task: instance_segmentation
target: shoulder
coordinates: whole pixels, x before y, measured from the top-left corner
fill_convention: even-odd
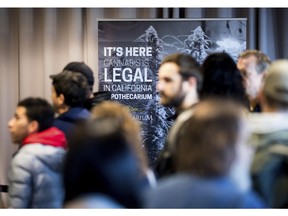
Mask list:
[[[37,145],[38,144],[33,144],[33,146],[31,145],[25,145],[18,150],[14,156],[12,160],[12,165],[20,164],[23,165],[27,164],[32,161],[31,160],[35,159],[36,151],[36,149],[35,150],[34,146],[36,147]]]
[[[265,203],[262,198],[261,198],[255,193],[251,191],[243,195],[242,202],[241,206],[238,207],[245,208],[265,208],[267,207]]]
[[[107,196],[103,194],[92,194],[88,195],[82,196],[71,201],[65,204],[65,208],[108,208],[124,208],[114,200]]]
[[[35,160],[43,155],[51,155],[51,156],[59,154],[63,155],[67,152],[66,151],[65,149],[47,145],[44,145],[40,143],[35,143],[31,144],[27,144],[20,148],[13,158],[12,162],[15,164],[20,164],[24,165],[34,161],[35,163]]]

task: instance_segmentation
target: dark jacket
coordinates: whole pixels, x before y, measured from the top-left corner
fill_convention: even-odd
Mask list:
[[[90,113],[87,109],[80,107],[75,107],[73,108],[72,108],[68,111],[58,116],[54,121],[54,126],[56,127],[65,133],[66,139],[73,129],[76,123],[79,122],[87,120],[89,117],[90,119]]]

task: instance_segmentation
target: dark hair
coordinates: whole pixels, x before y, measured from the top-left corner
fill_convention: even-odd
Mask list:
[[[83,105],[89,94],[89,87],[87,81],[87,80],[82,74],[78,73],[73,73],[70,71],[64,71],[55,75],[51,75],[50,77],[53,81],[52,80],[52,85],[53,85],[57,94],[58,95],[63,94],[65,98],[65,104],[72,107],[83,106]]]
[[[271,61],[267,55],[266,55],[262,52],[258,50],[246,50],[246,51],[240,54],[239,57],[240,58],[247,58],[251,56],[257,57],[256,58],[256,70],[258,74],[265,72],[268,67],[271,63]]]
[[[38,132],[40,132],[49,128],[52,127],[54,119],[54,114],[53,109],[50,103],[45,100],[46,99],[29,97],[27,98],[22,100],[18,102],[17,106],[20,107],[20,106],[25,108],[26,110],[26,115],[29,121],[37,121],[39,126]]]
[[[94,81],[94,77],[92,69],[87,65],[83,62],[78,62],[74,61],[76,62],[71,62],[66,65],[63,69],[63,71],[68,70],[68,71],[81,73],[84,77],[85,76],[90,87],[90,90],[92,93],[93,89]]]
[[[224,100],[214,100],[203,101],[196,105],[192,116],[186,121],[184,123],[178,132],[177,137],[177,147],[175,151],[175,163],[177,171],[191,172],[199,176],[210,177],[227,175],[236,156],[236,145],[238,144],[238,140],[241,135],[241,131],[243,108],[241,109],[237,104]]]
[[[191,56],[187,54],[181,53],[177,53],[166,56],[163,60],[160,66],[164,64],[165,63],[171,62],[176,64],[179,68],[179,73],[182,77],[185,81],[186,80],[190,77],[195,77],[197,81],[197,91],[199,92],[201,88],[202,82],[202,76],[200,70],[200,66],[198,62]]]
[[[100,104],[105,101],[110,101],[111,99],[111,95],[112,93],[108,91],[98,91],[93,93],[93,97],[86,100],[84,104],[84,106],[86,109],[91,111],[91,109],[95,106]]]
[[[94,194],[100,193],[106,195],[125,207],[130,208],[136,208],[140,207],[140,201],[139,190],[141,189],[138,177],[138,163],[132,151],[126,141],[126,137],[119,126],[119,123],[114,119],[100,118],[78,125],[72,136],[68,137],[69,147],[65,163],[64,172],[65,202],[70,201],[83,195]]]
[[[214,53],[209,55],[205,60],[201,68],[203,75],[203,84],[202,89],[200,93],[200,99],[206,99],[211,97],[215,97],[231,99],[236,101],[236,102],[240,103],[249,109],[249,101],[243,83],[243,78],[240,72],[237,68],[236,64],[230,55],[223,53]]]

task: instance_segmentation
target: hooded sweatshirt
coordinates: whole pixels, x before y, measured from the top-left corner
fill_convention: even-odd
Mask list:
[[[62,205],[64,195],[62,183],[62,174],[63,162],[66,151],[67,144],[64,133],[56,128],[53,127],[41,132],[32,134],[26,137],[23,141],[19,149],[15,154],[12,160],[8,177],[9,179],[9,203],[11,208],[60,208]]]

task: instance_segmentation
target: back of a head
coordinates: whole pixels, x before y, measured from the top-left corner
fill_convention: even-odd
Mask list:
[[[176,170],[183,172],[191,172],[199,176],[208,177],[223,176],[228,175],[236,157],[236,150],[243,128],[243,118],[244,114],[243,109],[233,102],[213,99],[209,99],[201,102],[195,106],[193,114],[183,125],[179,131],[177,137],[177,152],[175,153],[176,161]]]
[[[54,119],[54,113],[53,109],[51,105],[47,100],[41,98],[37,98],[29,97],[27,98],[22,100],[17,104],[18,108],[20,106],[25,108],[26,110],[26,114],[29,121],[37,121],[39,126],[38,132],[40,132],[49,128],[52,127]]]
[[[141,141],[139,139],[140,130],[141,130],[140,126],[140,122],[133,118],[133,117],[128,107],[116,101],[103,101],[98,105],[94,107],[91,111],[92,118],[94,119],[105,118],[109,119],[109,118],[117,120],[119,122],[119,126],[123,129],[124,132],[130,134],[128,133],[134,134],[131,136],[135,136],[132,140],[137,142]]]
[[[92,89],[91,90],[93,89],[94,81],[94,77],[92,69],[87,65],[83,62],[78,62],[74,61],[76,62],[71,62],[66,65],[63,69],[63,71],[67,70],[73,72],[78,72],[85,76],[89,85]]]
[[[165,57],[161,63],[161,65],[165,63],[170,62],[175,63],[179,68],[179,72],[183,79],[185,80],[189,78],[190,77],[195,77],[197,81],[197,91],[199,92],[202,86],[202,75],[200,71],[200,66],[198,62],[191,56],[187,54],[181,53],[174,53],[176,54],[172,54]]]
[[[137,162],[129,146],[126,141],[124,134],[116,120],[100,118],[80,124],[68,141],[70,147],[66,159],[64,171],[64,184],[66,193],[65,202],[67,202],[85,195],[95,195],[100,194],[105,195],[125,207],[132,208],[140,207],[140,200],[138,192],[140,182],[137,178],[138,169],[137,168]]]
[[[243,84],[243,79],[240,72],[238,70],[236,64],[232,58],[226,53],[213,53],[208,56],[203,63],[202,67],[203,79],[203,86],[200,95],[201,99],[206,99],[211,97],[215,97],[231,99],[241,103],[248,106],[248,99],[245,92],[245,88]]]
[[[65,104],[71,107],[74,107],[83,106],[83,105],[85,101],[89,96],[89,86],[87,82],[87,80],[82,74],[78,73],[73,73],[70,71],[64,71],[54,75],[49,75],[52,80],[52,84],[56,91],[57,95],[63,94],[65,98]]]
[[[107,119],[111,118],[119,121],[119,126],[121,127],[127,138],[127,141],[135,152],[140,162],[141,168],[144,174],[148,167],[148,163],[147,158],[145,151],[142,147],[141,131],[141,127],[140,122],[133,117],[128,107],[115,101],[104,101],[92,108],[91,114],[93,119],[102,118],[107,118]]]
[[[281,59],[283,60],[277,60],[275,61],[268,67],[267,74],[264,85],[263,90],[267,102],[269,106],[279,109],[288,111],[288,60]]]

